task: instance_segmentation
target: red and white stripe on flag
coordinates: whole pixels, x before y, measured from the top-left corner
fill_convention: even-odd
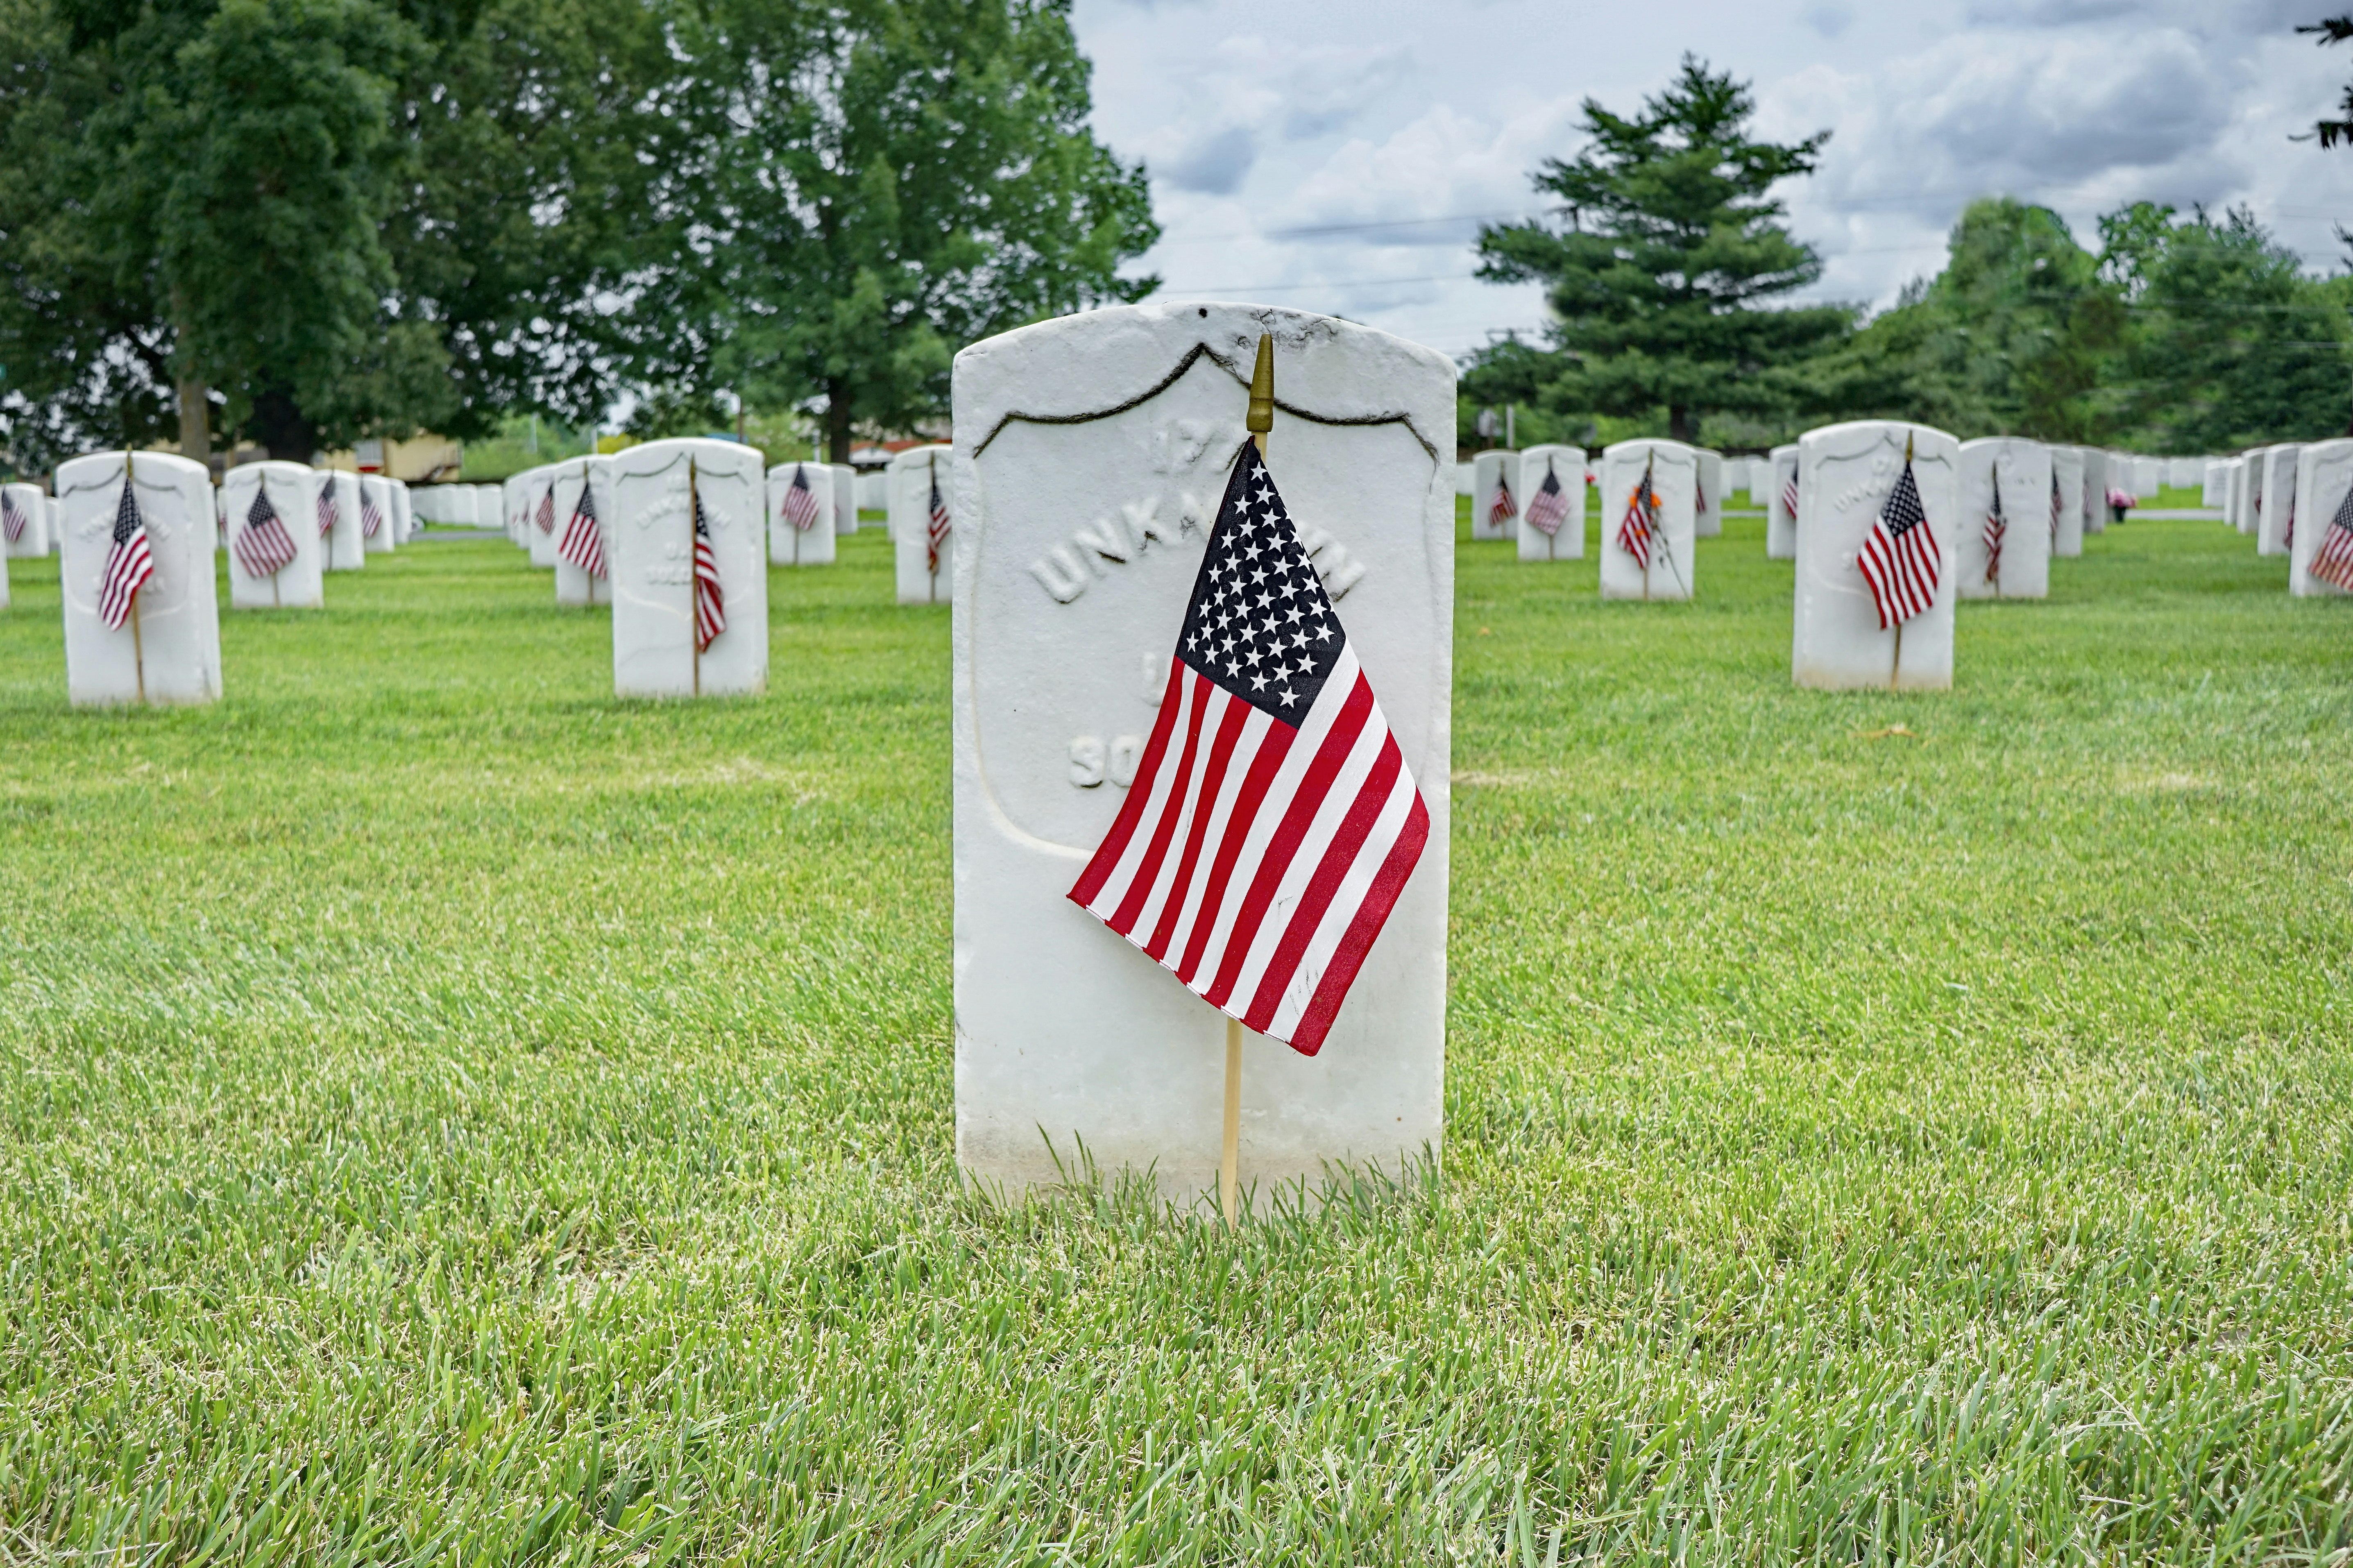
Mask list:
[[[698,496],[693,502],[694,526],[692,566],[694,634],[697,652],[706,651],[713,639],[727,628],[721,580],[705,513]]]
[[[1940,577],[1941,552],[1924,510],[1911,463],[1907,458],[1893,493],[1875,519],[1857,558],[1857,566],[1872,593],[1883,631],[1895,626],[1933,608]]]
[[[804,465],[797,465],[792,479],[782,498],[781,510],[786,520],[798,531],[806,531],[816,522],[819,510],[812,489],[807,483]]]
[[[269,500],[265,488],[257,482],[255,500],[237,533],[232,551],[248,576],[257,579],[271,577],[294,560],[298,552],[294,540]]]
[[[1506,478],[1499,472],[1495,494],[1491,504],[1490,518],[1491,525],[1499,525],[1509,521],[1517,514],[1517,508]]]
[[[602,547],[598,519],[593,500],[593,484],[584,476],[582,491],[557,546],[558,555],[593,578],[603,579],[608,574]]]
[[[100,588],[98,609],[109,630],[120,630],[131,614],[139,590],[153,575],[154,566],[146,527],[137,507],[126,454],[126,472]]]
[[[1316,1053],[1429,839],[1429,813],[1375,696],[1252,447],[1245,446],[1213,534],[1151,738],[1120,814],[1069,896],[1223,1012],[1308,1056]],[[1288,706],[1311,689],[1303,712]]]
[[[2353,489],[2349,489],[2324,533],[2308,568],[2310,575],[2353,594]]]

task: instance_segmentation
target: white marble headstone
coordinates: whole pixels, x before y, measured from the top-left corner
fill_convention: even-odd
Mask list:
[[[390,482],[380,476],[362,474],[357,480],[363,510],[371,503],[375,508],[379,521],[375,537],[366,538],[364,527],[364,511],[363,511],[363,549],[369,553],[383,553],[394,551],[398,542],[397,527],[395,521]]]
[[[847,464],[828,464],[828,469],[833,477],[833,491],[834,525],[837,536],[853,534],[859,531],[860,522],[856,502],[856,470]]]
[[[1473,461],[1471,538],[1475,542],[1501,542],[1515,538],[1519,516],[1526,499],[1513,489],[1510,515],[1499,521],[1493,515],[1500,490],[1506,487],[1515,487],[1519,481],[1520,454],[1513,450],[1494,449],[1476,454]]]
[[[2209,458],[2203,462],[2200,484],[2200,503],[2203,508],[2215,509],[2222,507],[2227,492],[2228,460]]]
[[[834,474],[831,467],[813,461],[804,463],[788,461],[770,468],[767,478],[768,543],[770,563],[787,566],[806,566],[834,563],[836,557],[836,523],[832,495]],[[785,512],[785,502],[797,471],[804,474],[817,512],[807,529],[797,527]]]
[[[955,494],[953,447],[945,444],[914,447],[895,455],[886,473],[886,515],[894,554],[896,601],[902,605],[949,604],[954,580]],[[930,510],[934,483],[950,515],[949,528],[934,549],[930,537]]]
[[[2267,447],[2263,456],[2263,501],[2257,529],[2257,553],[2265,556],[2288,554],[2291,527],[2299,514],[2297,482],[2300,445],[2284,444]]]
[[[554,486],[555,540],[560,543],[594,472],[611,464],[607,456],[586,456],[550,465],[539,471],[544,480]],[[583,607],[592,605],[609,605],[612,601],[611,576],[592,578],[586,571],[564,557],[559,551],[555,557],[554,570],[556,604],[565,606]],[[598,531],[610,571],[611,529],[600,506],[598,512]]]
[[[329,572],[361,570],[366,563],[361,523],[359,476],[347,470],[323,469],[326,483],[333,488],[335,512],[332,527],[322,542],[325,547],[324,564]],[[311,520],[315,531],[316,519]]]
[[[1795,443],[1773,447],[1768,459],[1770,466],[1767,521],[1767,559],[1796,560],[1799,520],[1785,503],[1798,475],[1799,447]]]
[[[1711,538],[1721,537],[1725,480],[1725,462],[1720,452],[1701,447],[1697,452],[1697,489],[1695,493],[1694,524],[1695,537]]]
[[[2306,444],[2299,447],[2295,493],[2300,499],[2290,553],[2290,593],[2297,597],[2342,595],[2346,591],[2311,574],[2311,563],[2337,511],[2353,491],[2353,437]]]
[[[62,521],[60,574],[69,701],[78,706],[127,703],[180,704],[215,701],[222,691],[214,549],[216,500],[206,465],[169,454],[142,452],[132,456],[136,503],[146,528],[153,570],[120,629],[108,628],[98,607],[125,474],[124,452],[79,457],[60,466],[56,475]]]
[[[1694,506],[1699,452],[1687,445],[1666,440],[1639,439],[1618,443],[1604,450],[1600,470],[1599,588],[1602,598],[1664,601],[1690,599],[1695,592]],[[1620,542],[1620,530],[1647,466],[1652,472],[1660,541],[1653,542],[1648,569],[1628,553]]]
[[[616,695],[659,697],[753,693],[765,689],[768,651],[764,472],[760,452],[744,444],[704,438],[675,438],[645,443],[611,455],[609,473],[614,506],[606,534],[612,588]],[[693,637],[693,521],[690,482],[707,519],[723,599],[726,627],[699,657]]]
[[[2079,448],[2084,464],[2082,530],[2085,535],[2105,533],[2110,517],[2108,493],[2115,482],[2110,455],[2103,450],[2087,447]]]
[[[415,537],[417,526],[413,512],[409,489],[405,481],[389,478],[386,482],[390,504],[390,514],[396,539],[402,543],[411,542]]]
[[[1546,562],[1584,559],[1588,488],[1586,454],[1580,447],[1541,444],[1521,451],[1518,473],[1514,479],[1523,525],[1517,529],[1517,558],[1524,562]],[[1528,507],[1535,501],[1549,472],[1558,479],[1568,512],[1556,531],[1549,535],[1525,521]]]
[[[879,511],[884,514],[887,529],[889,514],[889,476],[887,468],[883,470],[860,472],[857,475],[854,489],[858,508],[862,511]]]
[[[12,542],[0,534],[0,545],[5,545],[5,556],[12,558],[31,558],[44,556],[49,552],[49,508],[47,498],[37,484],[13,482],[5,486],[6,497],[23,520],[23,532]]]
[[[2056,446],[2048,447],[2054,478],[2061,495],[2061,510],[2057,528],[2052,539],[2051,553],[2058,558],[2076,558],[2082,556],[2084,519],[2082,500],[2083,486],[2083,460],[2080,447]]]
[[[323,605],[322,579],[323,546],[314,523],[319,489],[329,481],[327,473],[296,463],[276,460],[241,465],[226,470],[220,494],[228,532],[227,571],[232,609],[317,608]],[[271,506],[286,528],[295,549],[294,559],[271,578],[250,577],[232,547],[245,528],[259,489],[266,489]]]
[[[1960,514],[1958,441],[1944,431],[1891,421],[1861,421],[1810,430],[1800,440],[1801,529],[1796,574],[1793,677],[1799,687],[1832,689],[1894,687],[1900,689],[1947,689],[1952,685],[1957,530],[1967,523]],[[1873,595],[1855,562],[1902,472],[1907,438],[1914,444],[1913,467],[1927,526],[1935,534],[1943,563],[1933,607],[1894,629],[1882,631]]]
[[[2052,534],[2052,475],[2050,448],[2039,442],[2012,437],[1974,440],[1959,444],[1960,495],[1956,589],[1965,598],[2040,599],[2047,596]],[[1986,531],[1998,488],[2005,521],[1998,574],[1989,573],[1990,554]]]
[[[522,477],[522,531],[533,566],[553,570],[559,561],[557,545],[565,518],[558,500],[551,517],[542,502],[553,492],[561,464],[545,464],[525,471]],[[575,486],[580,469],[574,469]]]
[[[1317,1058],[1254,1037],[1244,1041],[1240,1168],[1259,1194],[1349,1164],[1386,1168],[1440,1144],[1442,1127],[1454,489],[1443,461],[1454,431],[1454,370],[1444,356],[1358,324],[1276,308],[1157,301],[1066,316],[968,347],[955,362],[955,426],[965,543],[956,559],[954,660],[957,1151],[967,1171],[1014,1188],[1059,1181],[1055,1162],[1085,1152],[1103,1170],[1149,1172],[1166,1195],[1184,1203],[1213,1185],[1219,1151],[1224,1025],[1216,1012],[1064,896],[1116,816],[1155,718],[1176,635],[1244,425],[1248,381],[1260,332],[1276,337],[1271,468],[1418,782],[1431,819],[1430,842]]]

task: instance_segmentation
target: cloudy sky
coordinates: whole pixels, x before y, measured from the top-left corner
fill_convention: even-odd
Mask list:
[[[1095,67],[1096,128],[1117,151],[1147,161],[1165,239],[1132,270],[1159,272],[1166,294],[1264,300],[1352,316],[1458,354],[1501,329],[1541,322],[1537,290],[1476,282],[1472,245],[1479,224],[1538,211],[1527,175],[1542,158],[1577,150],[1578,105],[1588,94],[1624,112],[1667,82],[1686,49],[1754,81],[1761,132],[1781,141],[1832,131],[1820,174],[1785,187],[1795,231],[1827,259],[1820,297],[1885,304],[1907,279],[1937,269],[1950,223],[1971,196],[2004,193],[2054,206],[2094,246],[2096,215],[2131,200],[2248,205],[2317,271],[2341,265],[2334,224],[2353,225],[2353,154],[2287,140],[2335,105],[2353,70],[2353,44],[2322,50],[2293,26],[2353,9],[2353,0],[1651,0],[1574,6],[1548,0],[1076,0],[1074,22]]]

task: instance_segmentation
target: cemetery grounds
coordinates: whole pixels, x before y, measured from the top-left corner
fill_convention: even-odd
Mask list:
[[[0,652],[0,1562],[1556,1563],[1587,1560],[2346,1563],[2353,1514],[2353,604],[2289,600],[2284,566],[2212,521],[2133,521],[2054,566],[2048,603],[1960,604],[1957,690],[1931,697],[1792,689],[1789,564],[1765,560],[1760,517],[1737,513],[1699,552],[1695,605],[1600,604],[1592,563],[1534,568],[1466,542],[1458,562],[1448,1110],[1443,1170],[1337,1184],[1315,1214],[1270,1193],[1239,1237],[1111,1186],[1008,1205],[961,1187],[952,1158],[948,613],[892,607],[885,541],[860,531],[834,569],[772,573],[772,689],[760,700],[617,702],[607,613],[554,609],[546,580],[503,542],[431,540],[329,580],[325,612],[223,615],[227,700],[200,711],[78,714],[66,709],[54,563],[15,561]]]

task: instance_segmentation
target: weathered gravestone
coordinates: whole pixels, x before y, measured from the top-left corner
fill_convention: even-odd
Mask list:
[[[895,455],[886,473],[886,516],[894,555],[896,601],[902,605],[948,604],[954,583],[955,522],[954,447],[944,445],[918,447]]]
[[[1960,597],[2035,599],[2047,597],[2052,541],[2055,530],[2051,449],[2042,443],[2018,438],[1987,438],[1959,444],[1959,517],[1956,527],[1957,566],[1956,587]]]
[[[380,475],[358,475],[363,548],[367,553],[381,553],[392,552],[398,544],[398,532],[395,519],[390,482]]]
[[[2341,438],[2305,445],[2299,449],[2296,493],[2300,500],[2290,554],[2290,593],[2295,596],[2338,596],[2348,590],[2312,571],[2316,558],[2330,540],[2335,520],[2353,504],[2353,439]]]
[[[2048,448],[2057,493],[2058,520],[2052,535],[2051,552],[2053,557],[2076,558],[2082,555],[2084,519],[2082,500],[2083,482],[2083,461],[2080,448],[2055,445]]]
[[[2291,444],[2274,445],[2264,450],[2261,509],[2256,532],[2258,555],[2284,555],[2289,553],[2289,538],[2297,516],[2297,466],[2301,447]]]
[[[413,512],[412,497],[408,485],[404,481],[395,479],[387,481],[393,508],[393,516],[398,540],[403,543],[410,542],[417,536],[418,525]]]
[[[765,688],[768,648],[764,477],[759,451],[744,444],[704,438],[675,438],[645,443],[612,456],[608,471],[614,510],[604,529],[612,595],[616,695],[665,697],[760,692]],[[705,531],[702,536],[716,571],[723,628],[698,654],[698,626],[711,605],[697,586],[698,500]]]
[[[1429,808],[1430,840],[1316,1058],[1259,1038],[1245,1042],[1240,1085],[1240,1173],[1261,1192],[1348,1165],[1397,1171],[1407,1157],[1437,1150],[1442,1130],[1448,799],[1454,494],[1444,459],[1454,432],[1454,368],[1444,356],[1358,324],[1274,308],[1153,302],[1067,316],[980,342],[958,354],[954,377],[959,545],[954,620],[956,1133],[960,1162],[979,1177],[1016,1188],[1062,1180],[1056,1158],[1151,1173],[1168,1198],[1186,1202],[1213,1186],[1219,1159],[1225,1026],[1215,1009],[1066,897],[1119,811],[1153,729],[1206,542],[1244,435],[1248,380],[1261,331],[1275,339],[1271,471]]]
[[[594,475],[610,467],[610,457],[584,455],[543,468],[553,499],[556,548],[554,574],[557,605],[582,607],[613,602],[609,561],[610,527],[606,522],[600,497],[591,494]],[[592,554],[584,548],[576,551],[593,564],[600,559],[606,563],[604,573],[596,573],[566,554],[563,547],[575,527],[593,531],[597,541],[597,550]],[[589,496],[589,508],[583,512],[583,496]]]
[[[60,466],[56,475],[63,526],[60,567],[69,697],[76,706],[127,703],[179,704],[210,702],[221,693],[220,648],[214,563],[215,500],[207,467],[174,454],[114,452],[78,458]],[[120,581],[116,534],[126,533],[124,563],[133,559],[142,542],[153,571],[131,596],[118,626],[108,625],[107,607],[123,601],[108,585]],[[135,506],[135,527],[121,512],[127,460]]]
[[[2082,529],[2086,535],[2105,533],[2110,517],[2108,496],[2114,483],[2110,456],[2102,449],[2079,447],[2084,465]]]
[[[2227,491],[2228,464],[2227,459],[2208,459],[2203,463],[2200,485],[2200,503],[2203,508],[2214,509],[2222,507]]]
[[[332,572],[361,570],[366,563],[360,500],[359,475],[344,470],[322,469],[332,509],[330,525],[322,539],[325,569]]]
[[[1947,689],[1952,683],[1957,527],[1968,525],[1959,510],[1958,441],[1942,430],[1890,421],[1861,421],[1810,430],[1800,439],[1800,505],[1803,517],[1796,574],[1793,676],[1798,686],[1819,689]],[[1905,468],[1907,443],[1923,518],[1940,563],[1926,608],[1894,626],[1883,625],[1878,599],[1866,576],[1862,558]]]
[[[832,476],[832,500],[835,530],[838,537],[857,532],[860,525],[855,496],[856,470],[847,464],[828,464],[828,470]]]
[[[34,558],[47,555],[49,551],[49,507],[47,498],[37,484],[17,482],[0,487],[7,510],[5,526],[0,528],[0,543],[7,558]]]
[[[1721,536],[1725,479],[1725,463],[1721,454],[1711,449],[1701,448],[1696,451],[1697,477],[1694,512],[1694,530],[1695,537],[1711,538]]]
[[[1795,443],[1773,447],[1767,460],[1770,466],[1767,494],[1767,537],[1768,560],[1795,560],[1797,555],[1798,522],[1796,505],[1799,498],[1798,477],[1799,447]]]
[[[1516,481],[1521,514],[1517,538],[1517,558],[1524,562],[1583,560],[1587,506],[1586,456],[1581,447],[1540,445],[1523,450]]]
[[[1519,480],[1520,454],[1514,450],[1496,449],[1477,453],[1472,463],[1472,524],[1471,538],[1475,542],[1502,542],[1514,538],[1524,500],[1515,488]]]
[[[48,499],[38,484],[16,481],[0,488],[9,510],[6,530],[0,530],[0,543],[8,558],[36,558],[49,553],[50,506]]]
[[[1695,590],[1694,508],[1699,453],[1688,445],[1666,440],[1638,439],[1617,443],[1603,451],[1600,477],[1599,588],[1602,598],[1664,601],[1691,599]],[[1647,517],[1647,526],[1629,526],[1639,505]]]
[[[315,520],[320,491],[329,482],[327,474],[301,464],[273,460],[242,465],[226,470],[221,489],[221,510],[226,518],[230,604],[233,609],[318,608],[323,605],[322,576],[324,543],[318,535]],[[265,496],[269,505],[257,516],[256,500]],[[273,572],[260,569],[281,558],[286,562]]]
[[[787,462],[772,467],[767,473],[768,559],[774,564],[795,566],[830,564],[836,560],[836,522],[832,494],[834,475],[832,468],[815,462]]]

